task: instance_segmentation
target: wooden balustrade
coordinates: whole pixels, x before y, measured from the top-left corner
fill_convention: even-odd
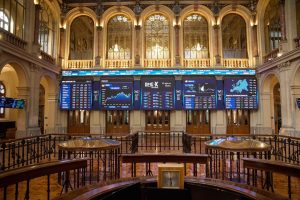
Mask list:
[[[171,67],[171,59],[144,59],[144,67],[147,68],[166,68]]]
[[[52,64],[55,64],[55,59],[50,55],[42,51],[41,52],[42,59]]]
[[[26,180],[26,190],[25,199],[29,199],[30,195],[29,191],[30,187],[30,180],[43,176],[47,176],[47,199],[50,200],[50,175],[57,173],[64,173],[64,175],[59,177],[63,179],[57,181],[64,183],[63,184],[63,188],[67,193],[69,187],[79,188],[80,185],[83,186],[85,185],[85,173],[87,166],[87,159],[75,159],[77,160],[72,160],[56,161],[48,163],[38,164],[40,165],[29,166],[4,172],[0,174],[0,188],[3,188],[3,200],[7,199],[7,190],[9,185],[15,185],[15,199],[18,199],[19,193],[18,191],[19,183]],[[71,180],[71,176],[73,179],[73,185]]]
[[[209,58],[205,59],[184,59],[183,62],[183,67],[188,68],[204,68],[211,67],[210,60]]]
[[[94,68],[94,60],[69,60],[67,61],[67,65],[66,69],[90,69]]]
[[[26,49],[25,48],[27,44],[27,42],[26,42],[20,38],[13,34],[1,28],[0,29],[0,38],[5,41],[9,42],[9,43],[18,47],[22,49]]]
[[[271,51],[271,52],[264,56],[263,57],[264,62],[269,62],[267,61],[273,60],[273,59],[278,57],[279,49],[278,48]]]
[[[267,160],[248,158],[243,158],[243,162],[244,166],[247,170],[247,182],[250,186],[251,181],[253,186],[257,186],[258,184],[258,170],[265,172],[264,176],[262,173],[261,176],[262,176],[260,181],[262,182],[261,187],[268,190],[269,190],[270,187],[274,193],[273,183],[274,184],[272,176],[273,176],[272,173],[277,173],[282,174],[287,176],[288,184],[288,195],[290,200],[292,198],[291,181],[291,177],[300,177],[300,166],[273,160]],[[251,171],[249,170],[252,169]]]
[[[132,60],[105,60],[105,68],[114,68],[118,69],[121,68],[131,68],[132,66]]]
[[[197,163],[206,165],[206,168],[210,160],[210,156],[206,154],[183,154],[157,153],[140,153],[136,154],[122,154],[120,157],[120,162],[123,163],[132,163],[131,174],[132,177],[136,177],[136,163],[146,163],[146,176],[153,175],[151,169],[151,163],[184,163],[184,164],[188,163],[192,163],[193,165],[193,176],[197,176]],[[186,168],[185,170],[185,175],[186,173]]]
[[[222,61],[222,66],[226,68],[249,68],[249,59],[245,59],[229,58],[223,58]]]

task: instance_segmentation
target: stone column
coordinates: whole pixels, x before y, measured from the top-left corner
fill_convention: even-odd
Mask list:
[[[16,138],[20,138],[28,136],[27,134],[28,120],[28,114],[30,106],[29,107],[30,92],[30,88],[28,87],[17,87],[18,94],[18,98],[26,100],[25,101],[25,105],[24,109],[18,111],[18,116],[16,121],[16,125],[17,129]]]
[[[40,135],[40,129],[38,124],[39,110],[39,94],[40,82],[39,77],[40,73],[40,69],[37,65],[33,64],[31,64],[30,67],[30,93],[30,98],[28,101],[28,111],[29,111],[28,115],[28,119],[27,136]]]
[[[140,37],[141,30],[141,26],[140,25],[136,25],[135,27],[136,37],[136,43],[134,52],[135,54],[135,60],[134,58],[135,62],[134,65],[139,67],[141,66],[140,59],[141,48],[142,48]]]
[[[217,66],[221,65],[221,58],[219,50],[220,49],[219,42],[219,33],[220,27],[219,25],[215,25],[213,26],[214,32],[214,38],[215,44],[214,42],[215,54],[215,61]]]
[[[180,51],[179,44],[180,39],[179,35],[180,27],[179,25],[175,25],[174,27],[175,31],[175,66],[180,66],[180,53],[179,49]]]
[[[36,4],[35,7],[35,11],[34,28],[34,32],[33,36],[34,34],[33,42],[32,53],[38,56],[40,55],[40,47],[41,47],[39,43],[39,32],[40,24],[40,20],[39,16],[40,18],[41,6],[38,4]]]
[[[102,46],[103,40],[102,41],[103,28],[101,26],[97,26],[96,30],[97,32],[97,36],[98,40],[96,44],[97,46],[96,50],[95,65],[96,68],[100,68],[101,66],[101,58],[103,50],[102,48],[103,44]]]
[[[62,68],[66,68],[68,67],[63,65],[65,65],[65,44],[66,40],[65,42],[66,35],[65,30],[64,28],[60,28],[60,44],[59,59],[59,63]]]
[[[282,41],[286,41],[286,29],[285,14],[285,0],[279,0],[280,6],[280,15],[281,31],[281,39]]]
[[[258,53],[258,49],[257,34],[257,25],[253,25],[252,28],[252,36],[253,40],[252,47],[252,52],[254,57],[258,57],[259,56]]]
[[[280,77],[280,90],[281,104],[282,126],[280,130],[280,134],[287,135],[289,135],[294,132],[294,130],[292,126],[292,114],[291,91],[289,83],[290,83],[291,74],[291,70],[290,63],[286,62],[279,65],[278,65]]]
[[[39,40],[38,42],[39,36],[40,20],[39,16],[40,18],[41,6],[38,4],[36,4],[35,7],[35,17],[34,32],[34,44],[39,44]]]

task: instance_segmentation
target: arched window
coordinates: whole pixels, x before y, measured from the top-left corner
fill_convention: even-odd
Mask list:
[[[247,42],[246,29],[246,25],[245,21],[240,15],[234,14],[227,14],[222,20],[222,36],[223,54],[224,58],[247,58]]]
[[[280,4],[279,5],[279,0],[273,0],[271,1],[270,1],[266,9],[264,19],[265,40],[265,48],[266,54],[270,53],[273,50],[279,48],[279,43],[281,39],[281,29],[279,8]]]
[[[78,16],[72,23],[70,29],[70,44],[69,59],[72,60],[92,60],[93,58],[94,36],[94,23],[92,19],[90,17],[86,16]]]
[[[0,81],[0,97],[5,97],[6,95],[6,89],[4,84],[2,84],[4,83]],[[0,118],[4,118],[5,116],[5,109],[4,108],[0,108]]]
[[[107,26],[107,58],[110,59],[131,59],[132,37],[132,22],[130,19],[123,15],[117,15],[110,19]]]
[[[39,36],[39,43],[41,46],[41,50],[46,53],[53,56],[54,54],[54,39],[55,33],[54,29],[55,25],[54,19],[50,9],[48,5],[42,0],[40,3],[41,5],[40,19]]]
[[[169,28],[169,23],[168,19],[164,16],[160,14],[155,14],[150,16],[146,19],[145,26],[145,41],[146,55],[146,59],[167,59],[170,57],[169,52],[169,45],[170,41],[169,36],[170,31]]]
[[[0,10],[0,27],[7,31],[9,31],[9,19],[7,14],[2,10]]]
[[[13,34],[22,39],[24,38],[24,31],[25,11],[24,0],[0,0],[0,28],[1,28]]]
[[[183,42],[184,48],[184,58],[187,59],[193,59],[208,58],[209,56],[209,50],[208,27],[208,23],[206,19],[202,16],[198,14],[192,14],[185,18],[183,22],[183,26],[184,38]]]

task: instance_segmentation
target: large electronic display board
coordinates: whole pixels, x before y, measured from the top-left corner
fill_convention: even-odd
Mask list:
[[[248,78],[240,77],[236,77],[232,78],[224,78],[224,87],[225,105],[226,109],[257,109],[258,107],[258,92],[257,81],[255,77]]]
[[[62,72],[62,76],[67,77],[80,77],[101,76],[147,76],[151,75],[160,76],[164,76],[171,75],[169,76],[180,75],[211,75],[209,76],[216,75],[240,75],[242,76],[247,75],[245,76],[255,75],[255,69],[192,69],[188,68],[190,69],[114,69],[92,70],[63,70]]]
[[[60,95],[60,108],[63,109],[69,110],[71,105],[71,81],[69,82],[67,81],[63,81],[61,84],[60,90],[61,88]]]
[[[161,78],[157,77],[146,77],[141,79],[141,109],[148,110],[171,110],[175,108],[175,79],[170,77]]]
[[[124,109],[128,110],[132,109],[133,95],[133,80],[129,80],[109,79],[101,79],[101,107],[104,109],[109,109],[107,110],[114,109],[120,110]]]
[[[62,81],[61,85],[60,102],[61,109],[74,110],[87,110],[91,109],[92,105],[92,82],[90,81]]]
[[[190,110],[199,109],[215,109],[217,108],[216,95],[217,87],[217,83],[215,78],[201,77],[190,77],[188,78],[184,78],[183,81],[183,101],[184,109],[192,109]]]
[[[23,99],[8,98],[6,97],[0,97],[0,108],[10,108],[19,109],[23,109],[25,105],[25,100]]]

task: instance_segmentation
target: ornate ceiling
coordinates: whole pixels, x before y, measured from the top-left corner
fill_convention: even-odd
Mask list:
[[[137,4],[142,10],[148,6],[153,5],[165,5],[171,8],[175,12],[189,5],[205,5],[211,9],[214,13],[218,13],[221,8],[227,5],[243,5],[247,7],[252,11],[255,11],[258,0],[200,0],[202,1],[196,0],[188,0],[174,1],[166,0],[162,1],[156,0],[148,1],[150,0],[58,0],[62,8],[66,9],[70,9],[73,7],[81,6],[85,6],[90,7],[95,9],[101,7],[102,11],[105,11],[108,7],[116,5],[123,6],[128,6],[134,10]]]

